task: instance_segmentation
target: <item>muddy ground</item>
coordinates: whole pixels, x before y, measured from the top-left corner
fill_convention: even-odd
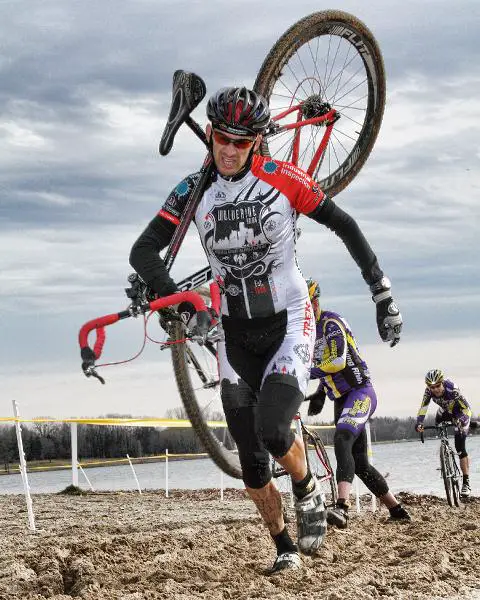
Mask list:
[[[480,498],[474,498],[457,510],[450,509],[444,500],[431,496],[399,495],[414,518],[411,523],[388,523],[385,508],[375,513],[365,509],[358,515],[353,512],[348,530],[329,529],[320,554],[314,558],[303,557],[303,570],[268,577],[264,572],[274,562],[273,546],[252,504],[240,490],[227,490],[221,503],[218,490],[172,492],[168,499],[160,492],[89,493],[81,496],[35,495],[33,501],[38,532],[29,534],[25,503],[22,496],[0,496],[0,599],[111,600],[263,599],[282,600],[304,599],[333,600],[360,600],[386,598],[410,600],[457,599],[480,599]]]

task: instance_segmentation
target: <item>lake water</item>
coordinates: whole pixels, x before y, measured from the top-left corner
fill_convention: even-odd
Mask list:
[[[443,482],[440,475],[438,454],[439,444],[438,440],[428,440],[424,445],[418,441],[399,443],[373,444],[373,463],[382,474],[387,476],[388,484],[393,492],[406,491],[425,494],[432,494],[444,497]],[[169,489],[221,488],[222,476],[218,468],[208,459],[194,459],[182,461],[170,461],[168,466],[169,478],[168,485]],[[89,468],[84,471],[96,491],[135,490],[137,486],[129,465]],[[28,473],[31,494],[59,492],[72,483],[71,470]],[[165,489],[166,477],[166,469],[164,461],[159,463],[139,464],[134,466],[141,489]],[[480,495],[480,436],[468,437],[467,446],[471,460],[470,476],[473,495]],[[20,474],[0,476],[0,494],[23,494],[22,480]],[[223,475],[223,487],[243,488],[243,482]],[[79,486],[85,489],[90,489],[83,475],[79,471]],[[332,447],[327,449],[333,466],[335,462]],[[359,492],[363,493],[367,490],[361,483]]]

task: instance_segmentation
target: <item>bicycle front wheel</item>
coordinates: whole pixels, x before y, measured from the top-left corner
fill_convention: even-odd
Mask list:
[[[455,493],[453,483],[453,472],[451,462],[451,458],[447,449],[443,443],[440,447],[440,456],[441,472],[443,480],[448,504],[452,507],[456,506],[455,505]]]
[[[225,420],[221,407],[220,386],[216,356],[216,345],[213,339],[209,340],[202,346],[193,341],[185,340],[185,326],[180,322],[176,321],[171,323],[170,330],[170,338],[172,342],[179,342],[172,345],[172,359],[176,382],[184,408],[195,431],[205,450],[217,466],[228,475],[234,478],[242,479],[242,472],[238,456],[234,451],[234,445],[226,428],[221,430],[222,442],[208,425],[207,420]]]
[[[316,432],[304,429],[304,443],[307,462],[313,475],[316,477],[320,484],[322,490],[325,494],[328,505],[334,506],[338,498],[337,488],[334,473],[329,458],[322,440]]]
[[[371,31],[356,17],[342,11],[329,10],[314,13],[298,21],[279,38],[263,62],[253,88],[267,98],[274,118],[293,106],[302,105],[301,116],[303,120],[317,116],[325,107],[335,109],[340,118],[335,124],[323,156],[311,173],[322,189],[332,197],[346,187],[359,172],[372,150],[381,125],[385,104],[386,77],[381,51]],[[262,143],[262,155],[289,161],[295,156],[297,166],[307,171],[323,136],[323,127],[316,124],[288,130]],[[292,124],[300,118],[293,112],[278,121],[280,125]],[[298,151],[293,150],[295,138],[300,145]]]
[[[450,456],[452,471],[452,490],[454,503],[456,507],[460,507],[460,478],[461,474],[457,462],[456,456],[453,452],[453,450],[450,451]]]

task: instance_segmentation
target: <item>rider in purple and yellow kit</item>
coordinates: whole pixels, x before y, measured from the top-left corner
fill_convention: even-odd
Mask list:
[[[367,443],[365,424],[375,411],[377,403],[376,394],[371,382],[367,365],[360,355],[356,341],[348,324],[339,314],[321,309],[319,300],[320,296],[320,288],[316,281],[309,279],[307,283],[316,323],[316,340],[314,348],[313,361],[310,378],[320,380],[318,390],[308,398],[310,402],[308,415],[318,414],[322,409],[327,395],[334,403],[334,417],[336,428],[334,439],[334,445],[337,464],[336,478],[338,489],[338,499],[334,508],[327,512],[327,522],[340,528],[347,528],[349,497],[352,483],[355,473],[366,486],[390,511],[390,520],[410,520],[410,516],[389,490],[386,480],[369,462],[367,452]]]
[[[469,429],[477,426],[477,422],[471,422],[472,411],[468,402],[459,389],[451,380],[445,378],[443,372],[438,369],[428,370],[425,379],[426,386],[419,411],[417,415],[416,431],[423,432],[423,424],[431,399],[439,407],[435,416],[435,423],[438,424],[443,421],[452,421],[455,426],[455,447],[460,459],[460,466],[463,477],[463,484],[461,490],[461,496],[465,498],[471,495],[469,476],[469,458],[466,448],[466,440]]]

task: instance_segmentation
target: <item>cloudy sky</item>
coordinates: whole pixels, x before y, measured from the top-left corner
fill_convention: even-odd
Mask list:
[[[258,69],[275,40],[296,20],[319,9],[317,1],[286,2],[165,0],[38,2],[0,0],[0,241],[1,273],[0,416],[12,415],[11,399],[17,399],[23,416],[99,416],[109,413],[160,416],[179,403],[166,353],[151,345],[140,359],[130,365],[105,369],[106,387],[82,376],[77,341],[78,329],[87,319],[126,308],[125,288],[130,247],[180,178],[198,168],[205,152],[189,131],[180,131],[170,156],[161,158],[156,150],[169,108],[173,70],[182,68],[202,75],[210,93],[227,84],[252,86]],[[442,367],[460,386],[478,414],[480,269],[478,265],[480,222],[480,52],[477,41],[480,22],[480,5],[477,0],[464,0],[454,8],[450,1],[374,0],[367,2],[337,0],[335,7],[355,14],[373,30],[383,52],[387,73],[387,105],[380,134],[372,154],[362,172],[335,200],[356,218],[393,283],[394,295],[405,319],[401,344],[393,350],[380,342],[376,332],[374,306],[356,266],[332,232],[304,219],[298,253],[303,272],[321,279],[325,305],[346,315],[356,333],[371,368],[379,397],[378,414],[404,416],[415,413],[422,395],[425,370]],[[104,357],[116,361],[134,354],[142,342],[141,322],[132,320],[110,328]],[[192,229],[173,273],[179,278],[206,264]],[[203,125],[205,103],[193,114]]]

